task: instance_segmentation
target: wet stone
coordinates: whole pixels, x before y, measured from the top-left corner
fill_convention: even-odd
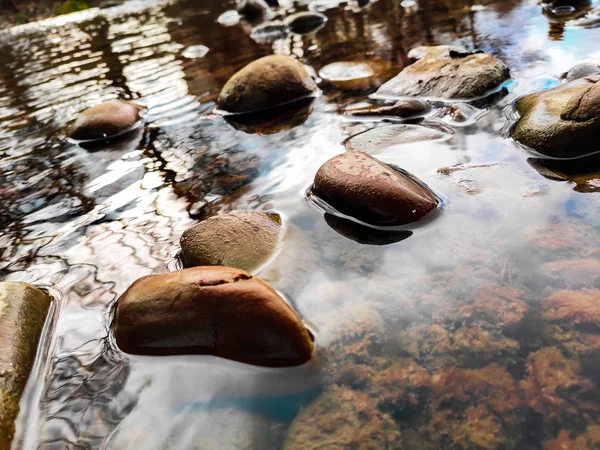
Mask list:
[[[600,73],[600,65],[593,63],[581,63],[574,66],[567,72],[562,75],[562,78],[567,82],[576,80],[591,75],[595,74]]]
[[[228,267],[198,267],[179,271],[143,277],[134,282],[118,301],[115,318],[114,334],[119,348],[127,353],[149,355],[206,354],[255,365],[275,367],[300,365],[310,360],[313,349],[313,337],[294,310],[266,283],[242,270]]]
[[[403,69],[398,75],[381,86],[376,95],[383,98],[410,96],[421,96],[433,98],[454,99],[474,99],[483,96],[500,85],[510,77],[509,69],[503,62],[492,56],[481,52],[468,52],[459,47],[439,46],[437,47],[419,47],[410,51],[409,56],[418,59],[415,63]]]
[[[314,179],[313,193],[340,212],[372,225],[403,225],[419,220],[438,207],[438,200],[426,186],[416,181],[408,175],[400,173],[389,166],[364,153],[358,152],[347,152],[336,156],[327,161],[318,171]]]
[[[317,86],[301,63],[290,57],[278,55],[271,55],[257,60],[249,64],[231,77],[220,93],[217,103],[219,109],[232,113],[245,113],[264,109],[295,101],[306,97],[316,90]]]
[[[377,88],[387,78],[387,74],[391,68],[391,64],[383,61],[366,61],[342,61],[329,64],[323,67],[319,72],[319,76],[328,83],[339,89],[349,91],[359,91]]]
[[[431,107],[429,103],[425,101],[417,99],[409,99],[407,100],[401,100],[390,106],[373,106],[365,108],[361,108],[349,109],[344,112],[344,115],[358,117],[370,117],[389,116],[403,118],[403,119],[421,117],[425,115],[431,111]]]
[[[300,34],[309,34],[317,31],[324,27],[327,21],[327,17],[323,14],[315,12],[300,12],[287,17],[284,21],[285,23],[293,33]]]
[[[424,141],[438,141],[449,137],[449,134],[439,129],[420,125],[395,124],[372,128],[357,134],[347,139],[344,143],[345,147],[349,150],[370,153],[375,151],[382,150],[396,146]]]
[[[69,133],[69,137],[75,140],[84,141],[100,140],[117,136],[131,130],[141,119],[140,111],[144,108],[133,103],[119,100],[111,100],[87,109],[80,114],[70,128]]]
[[[260,20],[268,14],[270,10],[269,5],[263,0],[237,0],[236,8],[239,14],[247,19],[252,20]]]
[[[584,156],[600,151],[600,146],[596,138],[600,130],[600,74],[582,78],[565,84],[546,91],[527,95],[517,102],[517,109],[521,117],[514,130],[514,138],[522,144],[546,156],[558,158],[572,158]]]
[[[19,402],[35,360],[38,345],[51,302],[51,297],[47,294],[33,286],[22,282],[0,282],[0,435],[0,450],[9,450],[15,430],[14,422],[19,412]]]
[[[185,267],[204,266],[229,266],[248,271],[252,271],[261,267],[272,257],[278,248],[283,232],[282,220],[279,214],[266,212],[231,212],[210,217],[186,230],[181,237],[181,256]]]
[[[257,26],[252,29],[250,36],[254,41],[260,44],[269,44],[274,42],[277,40],[286,38],[289,33],[289,27],[280,21],[271,21]]]

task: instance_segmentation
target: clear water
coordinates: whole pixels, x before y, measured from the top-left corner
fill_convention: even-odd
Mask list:
[[[561,25],[533,1],[422,1],[404,8],[399,0],[381,0],[364,9],[328,1],[310,5],[328,15],[328,24],[315,35],[289,37],[263,46],[250,39],[250,24],[220,25],[216,19],[234,4],[212,0],[184,0],[168,3],[138,0],[108,10],[95,10],[0,31],[0,278],[50,286],[61,294],[54,322],[23,401],[14,449],[176,449],[283,448],[289,425],[298,412],[336,384],[369,394],[402,434],[404,449],[547,449],[558,435],[596,449],[586,435],[600,420],[598,380],[600,373],[600,246],[600,164],[592,159],[576,183],[543,177],[530,163],[532,156],[506,138],[511,106],[517,96],[558,85],[560,74],[582,60],[600,61],[600,29],[597,12]],[[241,66],[267,53],[294,54],[317,72],[327,63],[368,58],[392,62],[399,71],[413,46],[453,43],[491,52],[509,64],[514,81],[509,95],[467,124],[452,122],[440,112],[427,120],[454,130],[451,139],[374,149],[372,154],[417,176],[445,200],[443,212],[390,246],[362,245],[339,234],[304,195],[321,163],[344,150],[343,139],[378,123],[347,121],[337,111],[368,98],[327,88],[313,103],[311,113],[293,128],[274,133],[252,134],[236,129],[211,112],[222,84]],[[312,364],[292,369],[261,369],[208,356],[151,358],[127,356],[116,349],[108,333],[112,303],[137,277],[168,270],[182,232],[198,219],[230,209],[279,210],[291,225],[280,255],[258,274],[287,296],[317,335],[318,352]],[[113,97],[138,100],[149,107],[148,127],[118,145],[87,150],[63,140],[65,125],[82,109]],[[424,372],[422,380],[386,378],[389,365],[418,365]],[[203,57],[190,58],[187,48],[202,45],[210,49]],[[567,297],[565,314],[557,318],[555,296]],[[378,448],[377,442],[357,441],[345,448]],[[488,381],[490,367],[502,371],[502,382]],[[551,360],[548,349],[557,349],[568,362]],[[316,439],[311,448],[338,448]],[[537,368],[535,361],[547,362],[549,373]],[[326,426],[329,415],[313,418]]]

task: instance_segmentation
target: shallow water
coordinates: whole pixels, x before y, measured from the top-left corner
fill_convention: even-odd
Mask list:
[[[579,184],[544,177],[532,166],[531,155],[507,138],[513,100],[524,94],[558,85],[560,74],[584,59],[600,62],[600,26],[593,15],[560,26],[550,22],[534,1],[420,1],[420,9],[402,8],[400,0],[381,0],[363,9],[317,1],[329,20],[315,35],[292,35],[264,46],[251,40],[249,23],[223,27],[216,19],[233,5],[215,0],[139,1],[106,10],[92,10],[0,32],[0,278],[50,286],[61,294],[56,318],[22,403],[14,449],[133,449],[282,448],[288,426],[301,409],[337,384],[370,394],[402,434],[405,449],[541,449],[562,432],[574,438],[600,422],[600,358],[599,269],[600,179],[598,158],[590,162]],[[343,140],[378,123],[342,119],[339,109],[367,99],[367,94],[348,94],[326,87],[290,130],[253,134],[237,130],[212,111],[221,86],[241,66],[267,53],[293,54],[316,70],[335,61],[369,58],[392,62],[399,71],[413,46],[451,43],[491,52],[506,62],[514,78],[509,94],[467,126],[443,119],[439,110],[427,122],[451,129],[450,139],[373,149],[373,155],[418,177],[444,200],[443,210],[432,220],[410,227],[388,245],[365,245],[343,236],[357,232],[345,222],[324,214],[305,195],[320,164],[344,150]],[[119,295],[139,276],[169,270],[182,232],[198,219],[230,209],[278,210],[290,225],[279,255],[258,274],[288,298],[317,335],[318,354],[310,365],[289,369],[259,368],[211,357],[134,357],[120,353],[109,336],[110,308]],[[148,106],[148,126],[115,145],[86,149],[64,141],[64,126],[84,108],[113,97],[136,100]],[[391,365],[419,365],[422,378],[393,377],[385,370]],[[558,321],[550,304],[559,292],[574,308]],[[552,377],[534,364],[537,360],[557,369]],[[552,359],[556,347],[568,361]],[[323,424],[332,419],[325,414],[314,419]],[[185,50],[206,45],[208,53]],[[490,367],[502,374],[495,379],[489,376]]]

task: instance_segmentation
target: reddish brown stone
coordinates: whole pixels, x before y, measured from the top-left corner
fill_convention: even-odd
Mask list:
[[[84,110],[77,118],[71,127],[69,135],[72,139],[85,141],[109,138],[123,133],[131,129],[141,118],[140,113],[142,107],[133,103],[117,100],[111,100]]]
[[[265,366],[292,366],[304,363],[312,357],[313,339],[297,314],[269,285],[242,270],[226,267],[197,267],[180,271],[144,277],[134,282],[119,300],[115,320],[115,335],[117,343],[122,350],[129,353],[150,355],[209,354],[246,363]]]
[[[313,189],[314,193],[342,213],[352,216],[364,222],[376,225],[398,225],[410,223],[419,220],[437,207],[439,201],[425,186],[418,183],[408,176],[398,172],[387,165],[368,155],[360,152],[347,152],[336,156],[321,166],[315,177]]]

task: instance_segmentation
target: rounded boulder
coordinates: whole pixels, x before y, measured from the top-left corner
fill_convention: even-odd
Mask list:
[[[313,193],[343,214],[353,217],[363,222],[374,225],[402,225],[414,222],[424,217],[438,206],[438,199],[426,186],[407,174],[402,173],[362,152],[346,152],[332,158],[320,167],[314,179]]]
[[[75,140],[82,141],[90,141],[111,138],[132,130],[141,119],[140,112],[144,109],[139,105],[129,102],[118,100],[110,100],[85,110],[79,114],[69,131],[69,137]]]
[[[243,270],[252,271],[260,267],[276,252],[283,234],[282,218],[279,214],[270,212],[232,212],[225,214],[219,214],[208,218],[188,229],[184,232],[180,240],[182,261],[185,267],[204,266],[226,266],[235,267]]]
[[[114,334],[118,347],[127,353],[146,355],[207,354],[255,365],[273,367],[293,366],[303,364],[311,358],[314,345],[313,338],[296,312],[266,283],[242,270],[228,267],[197,267],[179,271],[143,277],[134,282],[118,300],[114,323]]]
[[[233,75],[227,82],[221,91],[217,101],[218,108],[226,112],[240,114],[265,109],[298,100],[306,97],[316,90],[317,86],[304,67],[300,62],[288,56],[276,55],[270,55],[252,62]]]

